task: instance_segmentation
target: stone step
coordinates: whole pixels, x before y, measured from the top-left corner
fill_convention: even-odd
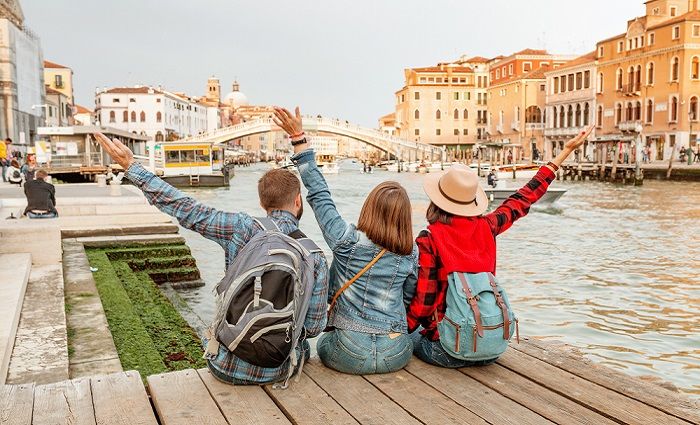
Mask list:
[[[68,205],[60,203],[58,204],[57,209],[61,217],[78,216],[105,216],[131,214],[156,214],[160,212],[153,206],[146,204],[103,205],[98,204],[88,205]]]
[[[157,246],[144,247],[142,246],[111,250],[106,253],[110,261],[137,259],[144,258],[167,257],[191,256],[191,252],[188,246],[184,245],[163,245]]]
[[[55,382],[68,379],[68,351],[64,291],[63,271],[61,265],[33,266],[30,273],[7,376],[7,384],[18,384],[34,382],[39,384]]]
[[[148,274],[156,284],[160,284],[168,282],[173,283],[186,281],[191,284],[191,282],[200,280],[200,274],[198,268],[194,267],[181,267],[179,268],[163,269],[146,271]]]
[[[87,248],[112,248],[135,247],[144,247],[156,244],[185,244],[185,238],[178,234],[151,234],[148,235],[105,236],[80,237],[76,240],[81,243]]]
[[[102,236],[148,235],[176,234],[180,231],[178,225],[171,223],[161,223],[157,224],[114,225],[92,226],[88,226],[62,227],[61,232],[62,238],[76,238]]]
[[[0,269],[3,277],[0,283],[0,386],[5,383],[19,320],[31,267],[31,254],[0,254]]]
[[[128,260],[128,263],[134,272],[143,271],[156,271],[164,269],[175,269],[184,267],[189,268],[196,267],[196,260],[190,255],[183,255],[185,256],[157,257],[149,256],[145,258]],[[108,255],[111,260],[113,258]]]

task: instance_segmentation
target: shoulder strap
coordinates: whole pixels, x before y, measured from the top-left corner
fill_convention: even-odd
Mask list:
[[[510,338],[510,320],[509,315],[508,308],[499,291],[493,274],[489,272],[488,275],[490,285],[496,301],[497,306],[500,308],[502,313],[504,326],[504,339],[507,340]]]
[[[280,231],[279,227],[277,225],[273,220],[268,217],[253,217],[253,219],[263,230],[268,231]]]
[[[322,251],[315,242],[306,236],[300,229],[297,229],[288,235],[294,239],[305,249],[310,253],[318,253]]]
[[[329,316],[334,307],[340,295],[358,279],[370,269],[387,251],[386,249],[382,249],[369,263],[352,278],[345,283],[335,294],[332,299],[328,312]]]
[[[475,323],[477,332],[480,337],[484,337],[483,325],[481,320],[481,316],[477,301],[473,294],[465,277],[463,273],[457,273],[462,285],[464,291],[467,297],[467,301],[474,315]]]

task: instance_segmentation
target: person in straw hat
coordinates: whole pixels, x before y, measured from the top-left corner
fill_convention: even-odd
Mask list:
[[[453,272],[476,273],[490,272],[495,275],[496,267],[496,237],[511,227],[515,221],[525,216],[532,205],[545,194],[561,163],[573,152],[583,144],[594,127],[589,127],[583,132],[567,142],[563,151],[549,163],[541,168],[534,178],[493,211],[487,214],[488,199],[476,173],[466,166],[456,165],[444,172],[427,176],[424,182],[424,189],[431,202],[427,210],[428,229],[421,232],[417,238],[417,244],[419,249],[418,280],[416,291],[407,313],[408,328],[414,343],[414,355],[427,363],[452,368],[488,364],[497,359],[474,361],[457,359],[449,355],[441,345],[437,324],[445,317],[448,275]]]

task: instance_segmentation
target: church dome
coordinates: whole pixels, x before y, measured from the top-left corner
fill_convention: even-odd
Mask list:
[[[249,104],[247,96],[239,90],[239,85],[237,82],[233,82],[232,92],[228,93],[224,98],[224,103],[228,104],[235,108],[242,106],[246,106]]]

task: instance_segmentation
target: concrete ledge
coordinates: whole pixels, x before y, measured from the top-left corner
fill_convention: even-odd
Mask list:
[[[0,268],[3,278],[0,284],[0,386],[5,383],[6,378],[21,312],[26,289],[31,267],[31,254],[1,254],[0,259]]]
[[[174,224],[155,224],[153,225],[114,226],[92,227],[87,228],[83,227],[71,227],[63,228],[61,233],[63,238],[74,238],[89,237],[112,236],[145,235],[177,234],[179,230],[178,226]]]
[[[32,263],[35,265],[53,265],[60,264],[61,260],[61,234],[58,224],[53,219],[39,220],[0,220],[0,254],[13,253],[30,253],[32,257]]]
[[[87,237],[80,237],[75,240],[80,243],[89,248],[104,248],[128,245],[172,244],[186,243],[184,237],[178,234],[153,235],[139,235],[117,236]]]

